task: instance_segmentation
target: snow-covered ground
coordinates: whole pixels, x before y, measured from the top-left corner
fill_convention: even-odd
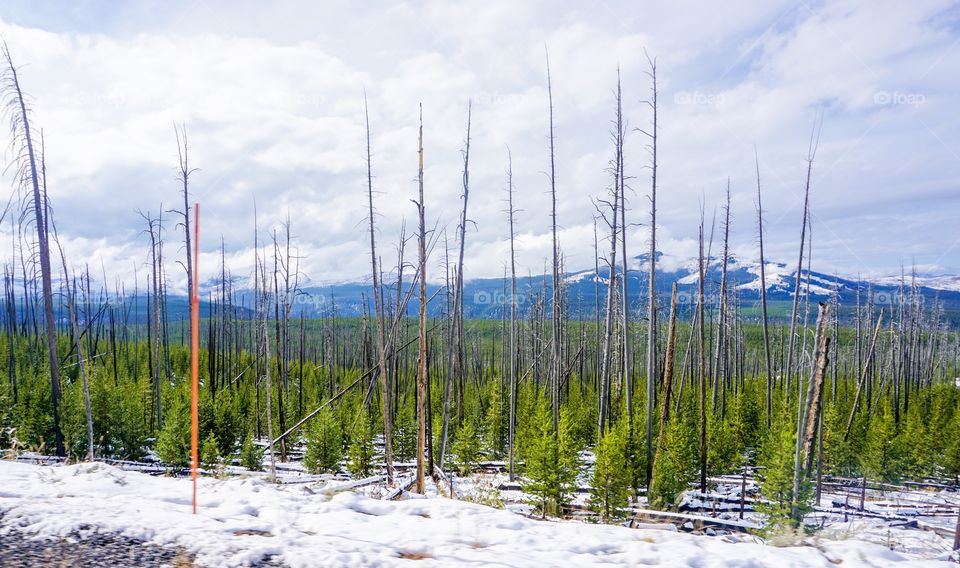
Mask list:
[[[509,511],[438,497],[383,501],[343,489],[342,479],[274,486],[262,476],[234,477],[223,480],[203,477],[199,482],[199,514],[190,514],[191,480],[149,475],[99,463],[49,467],[0,460],[0,538],[11,525],[38,538],[63,537],[79,529],[93,528],[162,545],[175,545],[197,553],[197,563],[213,566],[251,565],[267,559],[291,566],[391,566],[395,565],[438,566],[579,566],[664,564],[670,566],[880,566],[909,565],[948,566],[952,564],[894,552],[881,545],[857,540],[853,531],[830,538],[809,539],[799,546],[777,547],[725,537],[696,536],[676,532],[673,527],[633,529],[614,526],[532,520]]]

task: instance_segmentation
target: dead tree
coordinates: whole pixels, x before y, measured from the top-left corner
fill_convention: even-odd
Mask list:
[[[462,206],[458,229],[459,243],[458,261],[454,278],[454,288],[449,349],[452,373],[459,381],[460,403],[457,408],[461,417],[463,410],[464,372],[463,319],[463,295],[464,291],[463,270],[465,250],[465,238],[469,197],[469,165],[471,132],[472,102],[468,102],[468,112],[465,144],[463,152],[464,166],[462,174]],[[450,387],[453,377],[449,377],[445,386],[444,409],[439,458],[441,469],[445,463],[447,444],[449,435]]]
[[[189,177],[196,169],[191,169],[189,164],[188,140],[185,125],[178,129],[175,124],[175,133],[178,149],[178,181],[182,184],[183,206],[183,212],[177,212],[183,216],[182,226],[184,231],[184,240],[186,256],[186,264],[184,268],[187,275],[187,292],[193,290],[193,248],[191,242],[191,232],[189,188]],[[193,337],[193,323],[191,318],[189,324],[189,337]]]
[[[366,136],[367,164],[367,187],[370,245],[371,267],[375,313],[377,328],[378,370],[380,377],[382,393],[382,409],[384,433],[384,454],[388,484],[393,484],[392,441],[392,387],[386,365],[385,337],[384,332],[384,313],[381,297],[380,275],[377,260],[375,240],[375,224],[373,200],[371,142],[369,115],[366,94],[364,92],[364,101]]]
[[[610,250],[607,260],[608,279],[607,288],[605,320],[600,382],[598,418],[598,427],[600,435],[604,433],[610,418],[611,377],[613,364],[612,357],[614,327],[615,323],[614,314],[616,307],[614,302],[616,289],[616,270],[618,235],[619,227],[618,223],[620,190],[619,173],[619,134],[615,134],[616,146],[615,156],[610,170],[613,176],[613,183],[611,187],[612,202],[600,199],[595,206],[597,213],[604,221],[610,231]],[[610,209],[612,216],[608,219],[600,205]]]
[[[624,148],[626,133],[626,126],[622,111],[622,97],[619,67],[617,73],[615,144],[616,142],[615,161],[616,173],[615,178],[619,183],[621,224],[623,228],[620,232],[622,269],[620,304],[621,329],[622,333],[621,354],[621,367],[625,392],[629,431],[628,438],[632,446],[634,437],[633,430],[634,426],[633,419],[634,414],[629,335],[629,299],[628,278],[629,270],[626,243],[627,229],[628,225],[626,219],[626,189]],[[631,447],[631,456],[635,455]]]
[[[796,445],[791,504],[791,517],[796,525],[800,524],[799,495],[801,481],[809,473],[812,456],[811,448],[816,430],[818,410],[822,401],[822,388],[828,357],[829,338],[827,333],[830,305],[825,303],[820,303],[816,336],[816,353],[807,393],[803,391],[801,384],[798,399],[798,408]]]
[[[414,202],[418,211],[419,226],[418,243],[419,311],[417,376],[417,406],[418,424],[417,447],[417,470],[416,491],[422,495],[425,490],[425,450],[428,442],[427,437],[427,332],[426,309],[427,298],[426,287],[426,237],[424,207],[424,161],[422,107],[421,103],[418,142],[418,181],[419,197]]]
[[[713,382],[713,408],[716,413],[718,401],[718,392],[720,397],[720,415],[721,419],[725,418],[727,370],[726,358],[727,312],[727,292],[728,280],[727,276],[729,260],[730,201],[730,183],[728,178],[726,190],[726,200],[724,208],[723,234],[723,244],[721,274],[714,361],[713,367],[714,371]]]
[[[700,492],[706,492],[707,464],[707,379],[705,351],[705,323],[704,314],[705,292],[704,239],[704,224],[703,211],[701,208],[701,220],[699,230],[698,284],[698,302],[699,364],[699,387],[700,421]]]
[[[509,424],[508,428],[509,478],[511,482],[515,480],[514,459],[516,419],[517,377],[517,311],[515,237],[515,211],[513,203],[513,184],[512,157],[508,146],[507,151],[508,160],[507,175],[508,205],[508,214],[510,241],[510,314],[509,393]]]
[[[791,392],[791,379],[793,375],[793,362],[794,348],[800,292],[805,242],[809,211],[809,197],[812,168],[819,140],[819,118],[815,123],[812,131],[806,160],[807,166],[801,234],[792,308],[789,334],[788,339],[787,358],[784,370],[786,377],[786,398],[789,403]]]
[[[766,410],[767,428],[770,429],[772,425],[772,402],[773,372],[769,334],[768,321],[764,247],[763,242],[763,213],[761,195],[759,160],[755,148],[755,160],[757,176],[757,219],[760,261],[760,288],[763,334],[766,370]]]
[[[2,53],[5,63],[0,80],[0,88],[4,96],[4,107],[8,116],[13,141],[17,182],[32,192],[34,221],[36,227],[42,285],[43,307],[51,390],[51,401],[56,455],[65,456],[63,434],[61,429],[59,405],[61,396],[59,360],[57,352],[57,333],[53,302],[52,279],[49,244],[46,194],[41,191],[37,157],[35,152],[32,129],[30,125],[31,113],[20,85],[18,74],[7,45],[3,42]]]
[[[552,265],[552,322],[553,334],[551,344],[551,354],[550,381],[553,422],[553,432],[556,437],[559,430],[560,396],[559,388],[562,363],[561,310],[559,259],[559,247],[557,235],[556,183],[555,152],[554,111],[552,92],[552,85],[549,61],[549,55],[545,46],[545,52],[548,90],[549,120],[550,171],[549,175],[551,202]]]
[[[646,480],[648,487],[651,479],[653,454],[652,437],[652,419],[657,360],[656,355],[656,203],[657,177],[658,91],[656,72],[656,60],[646,55],[650,69],[648,73],[652,82],[652,99],[648,102],[652,110],[652,130],[647,134],[650,139],[651,165],[651,192],[650,196],[651,208],[648,299],[647,368],[646,433],[646,446],[647,462]]]

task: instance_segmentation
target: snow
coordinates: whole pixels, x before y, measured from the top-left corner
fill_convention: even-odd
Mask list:
[[[406,566],[414,558],[423,566],[592,566],[662,564],[673,566],[882,566],[951,566],[945,562],[922,560],[893,551],[881,545],[857,540],[854,529],[842,532],[840,540],[808,539],[803,546],[777,547],[720,536],[710,537],[649,528],[631,529],[616,526],[534,520],[504,510],[438,497],[421,497],[398,501],[376,500],[335,486],[344,482],[333,480],[312,484],[274,485],[261,476],[237,477],[221,480],[206,477],[199,479],[199,514],[190,514],[191,480],[126,471],[103,463],[47,466],[0,460],[0,508],[3,526],[14,526],[39,538],[63,537],[84,525],[157,544],[182,546],[196,553],[199,564],[218,566],[250,565],[269,558],[291,566]]]
[[[914,276],[908,274],[907,276],[895,275],[878,277],[873,279],[873,283],[896,287],[905,284],[909,287],[911,284],[936,290],[956,292],[960,292],[960,276],[948,274],[932,275],[918,275]]]

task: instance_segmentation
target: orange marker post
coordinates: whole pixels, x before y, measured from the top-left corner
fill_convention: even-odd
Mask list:
[[[199,316],[199,297],[198,293],[199,279],[199,203],[196,203],[194,213],[194,226],[193,287],[191,291],[191,326],[192,330],[191,345],[191,370],[192,388],[191,411],[191,454],[192,462],[191,471],[193,490],[192,507],[195,515],[197,507],[198,447],[199,443],[198,424],[198,362],[199,332],[198,328]]]

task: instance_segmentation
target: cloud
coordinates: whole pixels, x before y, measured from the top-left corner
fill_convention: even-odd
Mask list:
[[[179,204],[173,123],[186,123],[190,136],[193,196],[202,203],[203,275],[218,275],[221,234],[230,270],[239,277],[251,271],[255,198],[261,243],[289,216],[302,270],[315,282],[365,278],[369,270],[365,196],[366,180],[363,95],[368,97],[380,255],[390,266],[402,225],[414,233],[418,111],[423,103],[427,221],[455,238],[460,203],[467,106],[472,100],[469,225],[466,276],[501,276],[507,253],[505,199],[506,146],[512,150],[519,239],[517,246],[520,273],[540,273],[550,252],[548,117],[544,47],[549,49],[554,92],[559,236],[569,270],[593,266],[593,197],[606,191],[616,70],[622,71],[625,113],[631,127],[650,129],[650,83],[644,49],[657,58],[659,83],[658,222],[661,247],[678,258],[695,252],[701,202],[709,218],[720,204],[728,176],[732,182],[733,244],[746,257],[755,247],[755,145],[763,184],[769,259],[786,260],[796,255],[809,131],[815,114],[822,111],[824,126],[812,179],[814,265],[830,272],[896,272],[902,260],[954,270],[960,268],[956,174],[960,163],[957,8],[948,2],[791,4],[746,1],[714,8],[692,3],[655,4],[641,11],[631,3],[518,3],[494,1],[476,4],[380,2],[371,5],[288,3],[266,10],[259,3],[174,3],[161,13],[130,7],[69,19],[48,11],[24,11],[18,3],[0,9],[0,30],[13,52],[45,135],[51,192],[64,245],[72,263],[103,263],[109,278],[132,278],[131,266],[143,266],[147,244],[138,210],[159,213]],[[649,237],[649,139],[632,129],[627,144],[632,255],[645,251]],[[171,213],[167,215],[168,257],[177,256],[182,238]],[[442,275],[438,251],[431,274]]]

